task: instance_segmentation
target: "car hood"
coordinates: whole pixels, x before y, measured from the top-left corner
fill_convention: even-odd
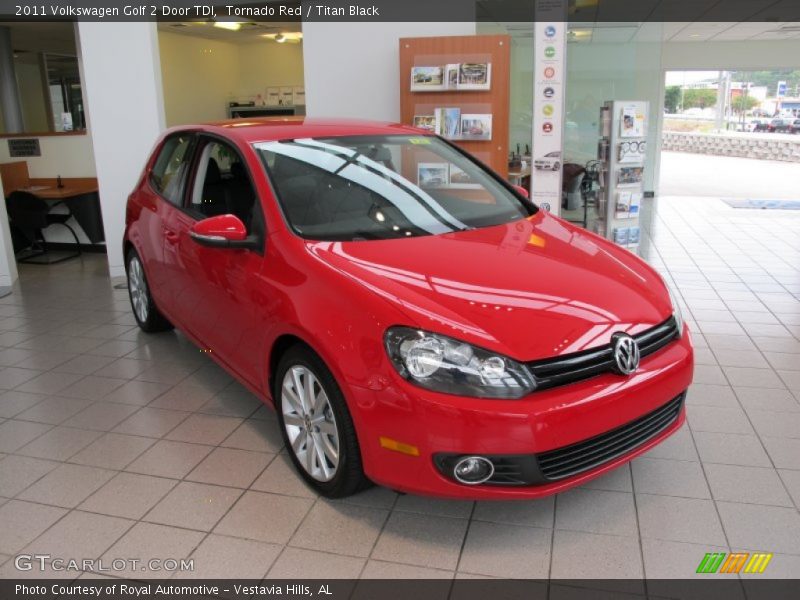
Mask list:
[[[503,225],[447,234],[404,239],[350,242],[306,242],[307,250],[326,265],[382,297],[402,311],[409,320],[403,324],[441,333],[525,361],[577,352],[609,343],[612,333],[622,331],[634,334],[664,321],[671,313],[671,302],[661,277],[640,259],[601,238],[541,211],[529,218]]]

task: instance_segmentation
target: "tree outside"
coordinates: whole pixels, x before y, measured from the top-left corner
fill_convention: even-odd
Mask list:
[[[703,109],[708,107],[712,107],[716,104],[717,98],[717,91],[713,89],[689,89],[684,91],[683,108],[684,110],[690,108],[699,108]]]
[[[667,86],[665,90],[665,110],[671,114],[677,113],[681,99],[681,88],[677,85],[673,85],[671,86]]]
[[[734,112],[738,114],[742,114],[756,107],[760,102],[752,96],[740,95],[733,98],[731,105]]]

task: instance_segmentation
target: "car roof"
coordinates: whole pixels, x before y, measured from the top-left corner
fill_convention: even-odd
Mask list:
[[[431,135],[427,132],[413,127],[395,123],[352,119],[324,119],[299,116],[289,116],[285,117],[265,117],[232,119],[202,124],[178,126],[170,129],[168,133],[184,131],[203,131],[235,139],[244,143],[250,143],[300,138],[331,137],[358,135]]]

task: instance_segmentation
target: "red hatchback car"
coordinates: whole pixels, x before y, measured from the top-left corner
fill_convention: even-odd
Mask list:
[[[127,205],[124,247],[132,308],[142,330],[151,332],[177,327],[263,400],[274,404],[289,453],[299,473],[321,494],[331,497],[353,494],[371,481],[402,491],[454,498],[530,498],[555,493],[595,477],[639,455],[677,431],[685,419],[683,401],[694,371],[690,336],[662,278],[642,260],[607,241],[540,210],[525,195],[449,142],[411,127],[381,123],[284,119],[239,121],[172,129],[159,140]]]

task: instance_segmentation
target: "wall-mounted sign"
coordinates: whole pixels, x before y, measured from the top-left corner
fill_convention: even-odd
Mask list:
[[[36,157],[41,156],[40,144],[38,138],[13,138],[7,140],[8,142],[9,153],[10,157]]]

